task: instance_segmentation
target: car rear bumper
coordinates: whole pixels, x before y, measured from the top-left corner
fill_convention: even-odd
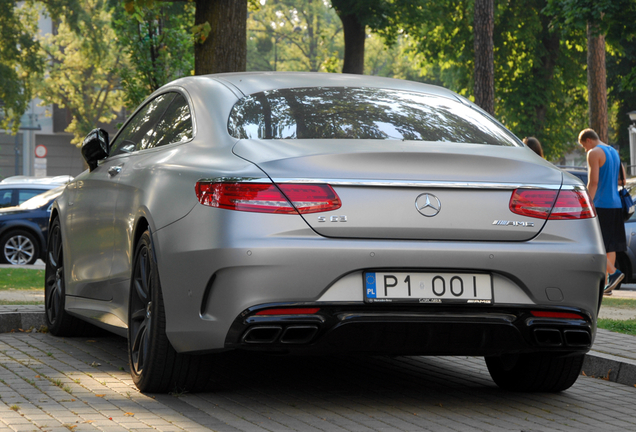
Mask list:
[[[440,308],[434,307],[427,310],[404,307],[379,307],[351,304],[346,305],[322,304],[284,305],[277,304],[253,308],[238,317],[232,325],[225,342],[225,348],[301,354],[330,353],[358,353],[404,355],[466,355],[489,356],[514,353],[544,351],[569,353],[586,352],[591,348],[595,333],[595,325],[591,316],[582,311],[574,311],[570,309],[552,309],[551,312],[563,312],[580,315],[580,318],[549,318],[533,316],[527,307],[512,307]],[[280,316],[256,315],[259,311],[264,312],[269,308],[280,308],[285,306],[300,307],[318,307],[320,311],[310,314],[293,314]]]
[[[596,219],[548,222],[538,237],[524,242],[432,241],[333,239],[319,236],[309,228],[300,217],[234,212],[214,209],[214,221],[198,213],[211,211],[198,205],[188,217],[153,233],[166,312],[166,334],[177,352],[194,352],[242,348],[253,349],[242,338],[248,326],[236,323],[249,316],[254,308],[274,304],[321,304],[324,323],[316,324],[315,339],[300,349],[347,351],[364,351],[443,354],[481,354],[539,349],[572,351],[571,334],[564,331],[585,329],[589,336],[578,350],[587,351],[592,340],[601,295],[600,286],[605,276],[605,253]],[[492,275],[494,304],[474,306],[417,305],[392,309],[390,305],[364,303],[362,272],[380,269],[402,271],[467,271]],[[562,320],[554,323],[564,345],[540,346],[535,344],[534,330],[543,321],[535,319],[528,323],[527,311],[538,310],[577,310],[586,317],[584,323],[577,322],[562,328]],[[296,329],[299,338],[314,331]],[[550,340],[552,332],[539,332],[538,336]],[[263,345],[257,349],[277,349]],[[436,338],[442,338],[444,343],[435,343]],[[390,343],[405,345],[399,349]]]

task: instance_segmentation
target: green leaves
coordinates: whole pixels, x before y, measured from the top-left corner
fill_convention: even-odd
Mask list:
[[[74,134],[72,143],[79,145],[86,134],[99,122],[107,123],[115,118],[115,112],[122,108],[122,92],[118,88],[119,80],[118,71],[126,59],[116,44],[116,37],[111,25],[111,14],[102,0],[83,0],[81,9],[75,12],[83,18],[77,21],[61,16],[56,35],[50,34],[40,38],[41,52],[48,64],[46,74],[35,75],[33,84],[37,94],[46,104],[57,104],[70,110],[74,117],[66,131]],[[99,39],[89,32],[82,31],[76,34],[73,27],[81,29],[98,29]]]
[[[548,159],[557,159],[571,148],[579,130],[585,126],[587,105],[586,96],[585,53],[585,34],[579,30],[561,31],[552,17],[545,14],[546,0],[509,0],[504,3],[498,3],[495,12],[494,40],[495,88],[495,116],[518,136],[534,136],[540,139]],[[457,0],[426,1],[422,12],[425,17],[419,26],[415,25],[406,29],[407,33],[413,37],[421,68],[426,70],[426,79],[436,79],[443,85],[469,98],[473,92],[473,82],[474,54],[472,28],[472,4]]]
[[[340,60],[343,51],[342,30],[340,20],[333,9],[328,8],[322,0],[269,0],[255,12],[250,13],[248,20],[248,70],[294,70],[317,71],[339,71],[341,67]]]
[[[115,0],[113,12],[113,26],[117,39],[116,49],[124,53],[127,60],[122,64],[118,71],[124,93],[124,104],[130,111],[137,107],[144,99],[161,86],[175,79],[192,73],[194,66],[194,50],[191,30],[194,19],[194,5],[186,2],[165,2],[147,0],[144,5],[140,0],[127,2],[124,8]],[[201,43],[210,32],[210,25],[206,22],[200,29],[197,38]],[[132,12],[129,12],[128,4],[132,4]]]
[[[20,118],[25,111],[33,93],[31,84],[28,78],[31,74],[41,72],[44,66],[43,59],[39,54],[39,44],[35,39],[37,28],[37,15],[32,7],[27,4],[17,7],[16,2],[8,0],[0,0],[0,128],[9,129],[16,133],[20,124]]]
[[[210,32],[211,32],[211,28],[210,23],[206,21],[205,23],[197,25],[192,27],[191,30],[193,37],[195,43],[204,43],[208,37]]]

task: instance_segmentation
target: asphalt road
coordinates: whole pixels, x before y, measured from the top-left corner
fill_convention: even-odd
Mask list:
[[[326,357],[312,358],[229,355],[212,364],[217,378],[206,393],[175,393],[171,395],[143,395],[132,384],[128,371],[125,339],[113,336],[86,338],[60,338],[38,333],[4,333],[0,338],[0,432],[36,430],[55,431],[126,431],[149,430],[172,431],[397,431],[636,431],[636,388],[582,375],[570,390],[557,394],[518,394],[500,390],[491,381],[482,358],[469,357]]]

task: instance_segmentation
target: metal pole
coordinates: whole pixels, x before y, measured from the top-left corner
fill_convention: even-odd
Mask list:
[[[15,139],[14,151],[15,155],[15,162],[14,175],[20,175],[19,166],[20,166],[19,161],[20,152],[19,143],[19,134],[17,133],[16,132]]]
[[[630,155],[631,175],[636,175],[636,168],[634,167],[636,164],[636,126],[632,124],[628,127],[629,133],[630,151]]]

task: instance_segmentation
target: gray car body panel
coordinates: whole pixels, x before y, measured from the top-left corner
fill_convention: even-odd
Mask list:
[[[508,305],[567,306],[582,308],[595,318],[598,301],[598,283],[604,274],[605,256],[596,219],[577,221],[550,221],[538,237],[528,242],[468,242],[397,240],[327,239],[308,229],[299,217],[287,215],[263,215],[204,208],[196,207],[186,218],[156,233],[157,244],[172,246],[158,250],[162,284],[173,288],[165,291],[168,336],[177,350],[222,349],[230,323],[246,309],[255,305],[283,302],[302,303],[319,302],[322,297],[329,299],[328,292],[333,287],[347,291],[347,296],[337,297],[340,302],[362,303],[363,282],[361,272],[365,270],[396,269],[424,271],[445,269],[484,271],[496,274],[494,290],[495,304],[500,306],[499,297]],[[199,224],[201,219],[208,219],[211,230],[204,232],[193,232],[192,223]],[[563,294],[559,301],[549,300],[547,288],[556,288]],[[357,293],[349,278],[346,288],[338,287],[338,282],[352,274],[357,281]],[[422,305],[422,311],[434,311],[435,305]],[[562,263],[557,269],[553,262]]]
[[[343,203],[341,208],[330,213],[303,216],[317,233],[330,237],[403,239],[515,241],[532,239],[540,230],[544,221],[516,215],[509,210],[510,192],[520,185],[532,185],[538,188],[560,188],[562,176],[550,163],[538,164],[530,149],[519,147],[501,147],[489,145],[391,141],[357,140],[241,140],[233,148],[234,153],[253,162],[277,182],[284,182],[286,177],[298,181],[319,180],[334,186]],[[422,217],[415,207],[415,199],[423,193],[431,193],[440,199],[441,207],[437,217]],[[500,225],[492,225],[497,220],[524,222],[533,226],[510,226],[505,229]],[[330,217],[346,216],[346,223],[330,223]],[[513,178],[519,183],[506,185],[505,180]],[[471,204],[466,201],[466,190],[471,192]],[[353,180],[333,182],[341,177]],[[380,171],[383,175],[382,180],[375,178]]]
[[[338,303],[361,304],[362,271],[382,269],[418,271],[435,270],[487,272],[493,274],[495,304],[575,307],[595,319],[599,296],[599,285],[605,273],[605,257],[597,220],[547,221],[535,219],[535,227],[493,226],[491,218],[526,221],[511,215],[506,206],[514,186],[560,189],[562,173],[521,147],[450,144],[395,142],[362,142],[338,150],[333,140],[315,141],[310,149],[295,142],[239,142],[227,132],[227,117],[241,95],[281,87],[325,85],[330,86],[361,85],[358,76],[319,74],[244,74],[185,77],[154,93],[150,98],[166,91],[178,91],[186,96],[195,121],[195,134],[190,141],[112,157],[74,179],[56,203],[52,215],[61,219],[66,283],[66,307],[67,311],[125,336],[132,261],[139,232],[151,230],[166,310],[166,333],[178,352],[222,350],[231,324],[246,308],[272,303]],[[263,181],[348,181],[390,183],[397,180],[415,183],[407,187],[334,185],[353,223],[347,227],[320,227],[314,216],[251,213],[213,208],[199,204],[194,191],[196,181],[212,178],[259,179]],[[415,226],[428,221],[414,212],[403,229],[391,229],[402,220],[394,215],[400,204],[415,212],[414,199],[427,188],[416,182],[457,182],[438,191],[453,214],[428,231]],[[364,85],[426,92],[461,101],[456,94],[438,87],[383,78],[364,77]],[[482,202],[470,201],[478,183],[484,183]],[[379,194],[383,195],[378,213],[368,212]],[[107,170],[115,165],[120,172],[111,176]],[[435,310],[433,305],[424,305],[422,310]],[[473,185],[459,189],[456,183]],[[381,148],[391,143],[391,151]],[[359,277],[359,292],[354,286]]]

